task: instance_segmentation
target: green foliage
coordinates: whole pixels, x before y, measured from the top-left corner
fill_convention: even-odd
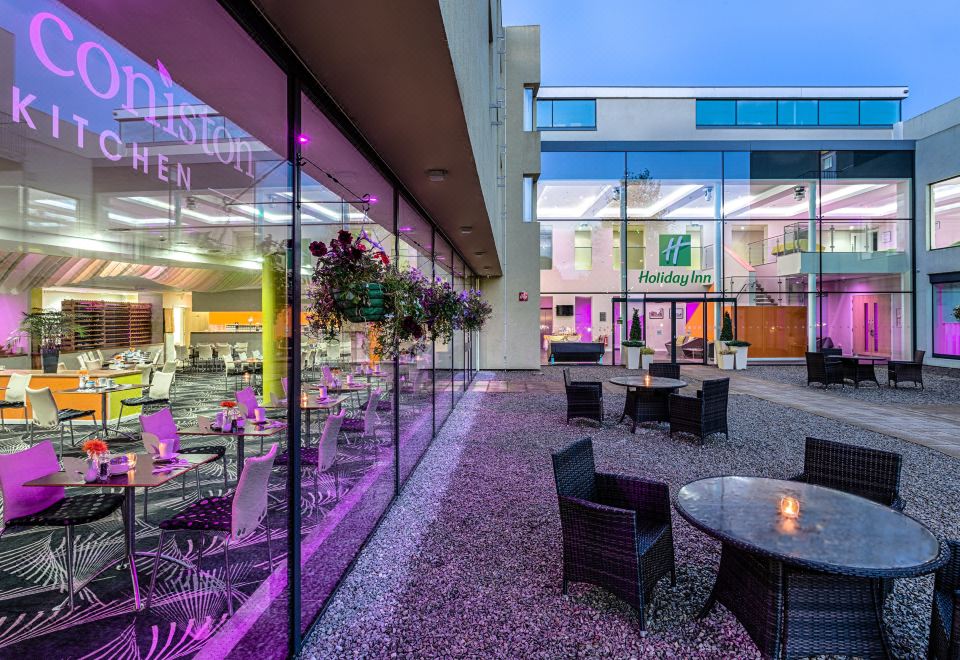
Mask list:
[[[646,346],[642,346],[640,350],[640,354],[643,355],[653,355],[656,351],[651,347]]]
[[[719,341],[724,341],[728,342],[734,339],[733,333],[732,320],[728,311],[724,311],[721,331]]]
[[[634,308],[629,330],[628,339],[623,341],[622,344],[625,347],[641,347],[646,343],[642,341],[642,324],[639,315],[639,310]]]
[[[58,349],[65,336],[74,335],[82,338],[86,333],[84,328],[78,325],[74,317],[61,311],[45,311],[41,309],[35,309],[28,313],[24,313],[19,328],[20,332],[29,336],[40,345],[41,349],[54,350]]]

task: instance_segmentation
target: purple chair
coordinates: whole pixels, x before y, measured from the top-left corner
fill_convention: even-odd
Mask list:
[[[64,527],[66,539],[66,578],[70,610],[74,609],[74,525],[94,522],[105,518],[121,508],[123,495],[108,493],[100,493],[66,497],[64,487],[26,487],[24,483],[59,471],[59,465],[53,445],[48,439],[28,449],[10,454],[0,454],[0,487],[3,497],[4,528],[0,532],[1,537],[9,528],[47,526]]]
[[[339,434],[346,412],[328,415],[317,447],[301,447],[301,466],[312,468],[316,513],[318,518],[320,513],[318,477],[319,473],[332,471],[334,476],[334,499],[339,499],[340,490],[339,483],[339,469],[336,464]],[[289,452],[285,451],[276,458],[276,466],[289,466]]]
[[[246,418],[251,419],[254,417],[254,410],[260,405],[256,396],[251,386],[235,392],[235,398],[239,406],[241,412]]]
[[[228,490],[228,478],[226,452],[226,446],[212,445],[187,448],[182,447],[178,430],[170,408],[163,408],[154,413],[140,416],[141,435],[145,449],[149,454],[158,454],[158,442],[173,442],[175,451],[182,454],[214,454],[222,461],[224,490]],[[197,477],[198,498],[200,486],[200,470],[195,470]],[[144,516],[146,518],[147,498],[145,489],[144,506]]]

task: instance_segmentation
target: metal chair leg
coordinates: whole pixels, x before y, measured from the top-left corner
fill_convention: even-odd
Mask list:
[[[224,493],[226,493],[228,489],[228,466],[226,452],[222,458],[223,468],[223,473]]]
[[[200,471],[199,467],[193,471],[196,473],[197,502],[201,499],[201,486]]]
[[[196,564],[196,569],[198,573],[201,571],[201,568],[204,552],[206,535],[201,533],[198,545],[198,552]]]
[[[60,457],[62,457],[64,453],[64,429],[62,423],[60,426]],[[32,435],[31,437],[31,446],[32,444]]]
[[[115,430],[118,434],[120,431],[120,424],[123,416],[124,402],[122,399],[120,403],[120,408],[115,428]]]
[[[320,503],[318,482],[318,478],[319,466],[312,467],[313,477],[313,481],[315,501],[315,514],[318,522],[320,518]]]
[[[160,558],[162,551],[164,536],[164,531],[162,528],[159,533],[157,552],[153,562],[153,570],[151,578],[146,606],[145,610],[150,611],[158,570]]]
[[[272,533],[270,525],[266,515],[263,520],[266,531],[267,546],[269,567],[270,567],[270,572],[272,573],[274,565],[273,561],[272,544]]]
[[[71,447],[76,447],[76,443],[74,429],[73,425],[72,420],[69,420],[69,424],[71,439]]]
[[[74,540],[74,529],[73,525],[67,525],[65,529],[66,541],[66,576],[70,611],[74,609]]]
[[[228,603],[228,612],[231,617],[234,613],[232,599],[232,582],[230,573],[229,550],[229,537],[226,537],[224,544],[224,558],[225,574],[226,588]]]

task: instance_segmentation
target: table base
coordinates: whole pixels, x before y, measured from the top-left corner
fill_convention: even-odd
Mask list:
[[[627,388],[624,410],[618,422],[622,422],[626,418],[631,419],[632,423],[631,433],[635,433],[638,423],[654,421],[669,421],[669,390],[650,390],[635,388]]]
[[[698,617],[707,617],[716,602],[721,603],[739,620],[763,655],[770,658],[795,657],[830,654],[864,657],[890,657],[882,618],[882,598],[879,580],[808,571],[785,566],[781,562],[752,554],[725,543],[723,547],[718,575],[713,590]]]

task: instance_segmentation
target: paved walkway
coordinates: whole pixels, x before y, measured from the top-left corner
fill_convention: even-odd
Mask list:
[[[775,382],[750,376],[748,372],[726,372],[731,378],[731,392],[747,395],[894,437],[936,450],[953,457],[960,458],[960,409],[954,405],[942,405],[915,407],[891,404],[881,405],[838,396],[828,391]],[[471,389],[492,393],[563,393],[563,383],[530,376],[531,380],[498,380],[476,381]],[[699,380],[720,377],[720,372],[714,367],[683,364],[683,373]],[[615,388],[605,382],[604,390],[622,392],[622,388]]]

